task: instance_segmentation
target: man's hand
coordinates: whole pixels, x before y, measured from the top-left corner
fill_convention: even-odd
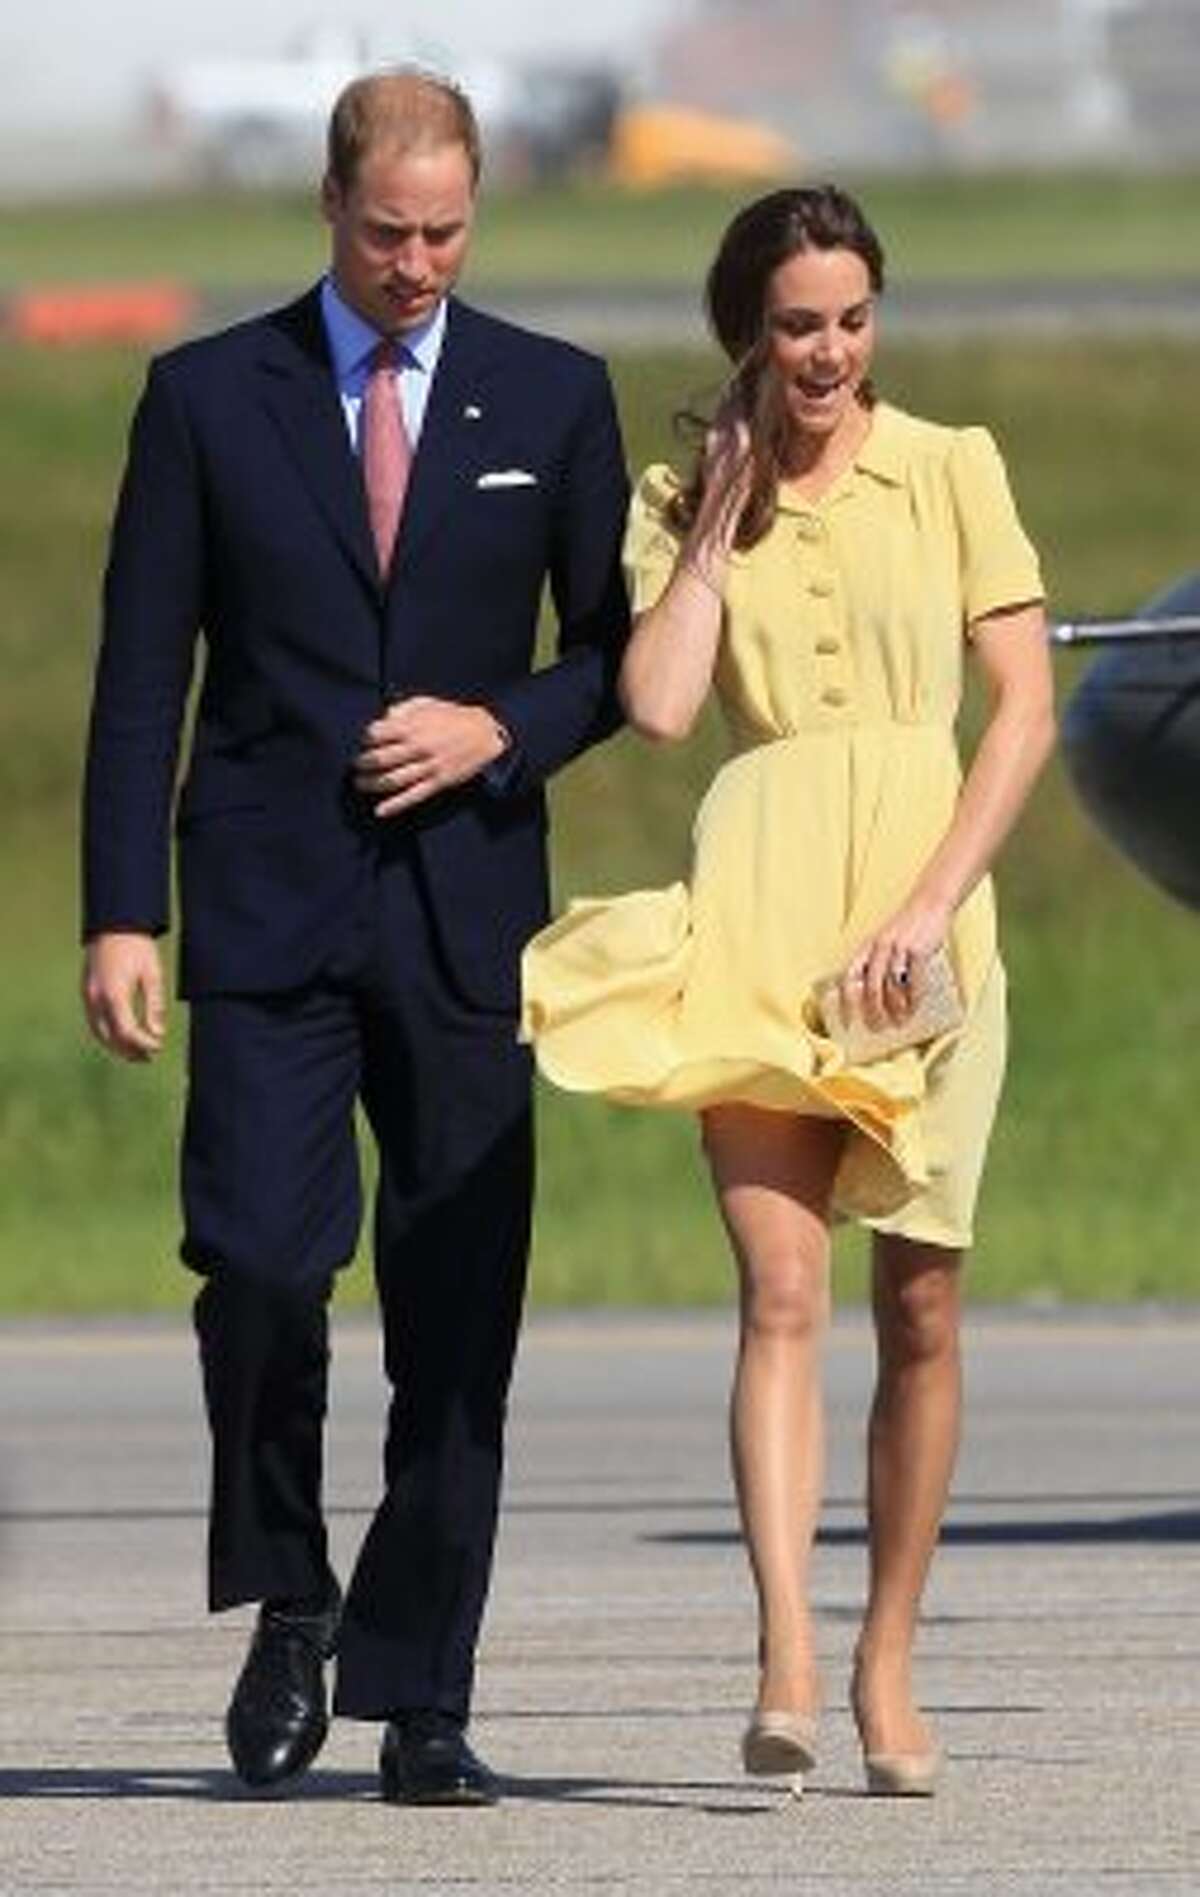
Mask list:
[[[354,781],[359,791],[375,801],[375,816],[386,819],[476,775],[508,748],[509,738],[500,723],[483,707],[416,695],[396,702],[365,729],[363,747],[354,763]]]
[[[86,945],[82,984],[83,1003],[90,1031],[109,1051],[128,1061],[149,1061],[162,1049],[166,1030],[166,1007],[160,955],[154,938],[141,932],[114,931],[97,934]]]

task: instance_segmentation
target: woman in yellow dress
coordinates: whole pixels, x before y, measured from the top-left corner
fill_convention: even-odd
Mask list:
[[[850,1691],[871,1791],[930,1793],[941,1755],[913,1696],[912,1657],[919,1604],[947,1495],[960,1422],[960,1272],[1005,1058],[1005,996],[988,871],[1054,741],[1040,574],[989,433],[926,423],[876,399],[869,377],[884,262],[878,239],[853,200],[832,186],[772,192],[734,217],[708,274],[707,313],[734,371],[689,480],[653,465],[636,489],[626,548],[636,622],[620,682],[629,721],[650,740],[682,739],[715,686],[733,744],[697,815],[690,884],[577,902],[526,949],[524,1031],[552,1082],[629,1103],[694,1109],[740,1276],[740,1341],[731,1402],[732,1463],[760,1612],[758,1698],[742,1743],[747,1771],[801,1773],[813,1766],[821,1691],[807,1588],[822,1478],[821,1345],[829,1308],[829,1222],[852,1215],[872,1227],[878,1370],[868,1436],[869,1589]],[[931,956],[948,947],[966,1011],[958,1029],[872,1059],[840,1051],[838,1028],[901,1026],[920,1005]],[[980,666],[991,713],[964,780],[953,738],[966,654]],[[833,1021],[819,1010],[814,988],[832,974],[841,979]]]

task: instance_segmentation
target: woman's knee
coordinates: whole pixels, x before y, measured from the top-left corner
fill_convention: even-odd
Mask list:
[[[829,1313],[828,1270],[790,1250],[782,1249],[763,1254],[743,1264],[742,1285],[743,1328],[761,1336],[805,1341],[818,1339],[827,1326]]]
[[[958,1346],[960,1311],[958,1254],[948,1254],[943,1258],[896,1256],[894,1252],[877,1267],[875,1310],[881,1353],[891,1359],[906,1362],[931,1362],[954,1355]]]

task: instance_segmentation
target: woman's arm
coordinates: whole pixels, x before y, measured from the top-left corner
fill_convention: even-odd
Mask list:
[[[638,616],[618,674],[618,694],[627,719],[642,736],[655,741],[680,740],[689,734],[710,687],[722,629],[724,582],[743,492],[748,438],[743,424],[714,431],[707,448],[704,493],[695,522],[681,548],[670,580],[656,604]]]
[[[1042,605],[1026,604],[987,615],[972,625],[972,645],[991,693],[991,715],[968,770],[949,830],[925,866],[906,902],[856,953],[843,976],[843,1008],[859,1005],[871,1025],[902,1018],[912,1004],[914,986],[919,987],[921,961],[945,940],[955,911],[987,872],[1017,818],[1053,746],[1055,730],[1052,674]],[[915,964],[908,991],[884,980],[890,965]]]

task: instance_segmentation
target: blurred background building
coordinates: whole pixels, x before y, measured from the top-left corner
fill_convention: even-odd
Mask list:
[[[441,9],[359,0],[348,28],[312,21],[311,0],[262,0],[251,13],[236,0],[208,0],[203,10],[150,0],[109,0],[102,13],[81,17],[75,0],[5,10],[0,49],[10,86],[0,138],[0,193],[170,182],[222,174],[250,184],[311,177],[329,99],[350,71],[414,56],[460,74],[479,102],[495,173],[533,179],[610,165],[630,182],[657,182],[661,171],[747,173],[796,164],[812,169],[1186,164],[1200,157],[1200,0],[608,0],[602,9],[563,8],[542,0],[450,0]]]
[[[661,36],[654,75],[660,92],[717,110],[763,118],[818,165],[898,167],[1067,164],[1098,161],[1158,163],[1200,155],[1200,3],[1196,0],[917,0],[700,0]]]

